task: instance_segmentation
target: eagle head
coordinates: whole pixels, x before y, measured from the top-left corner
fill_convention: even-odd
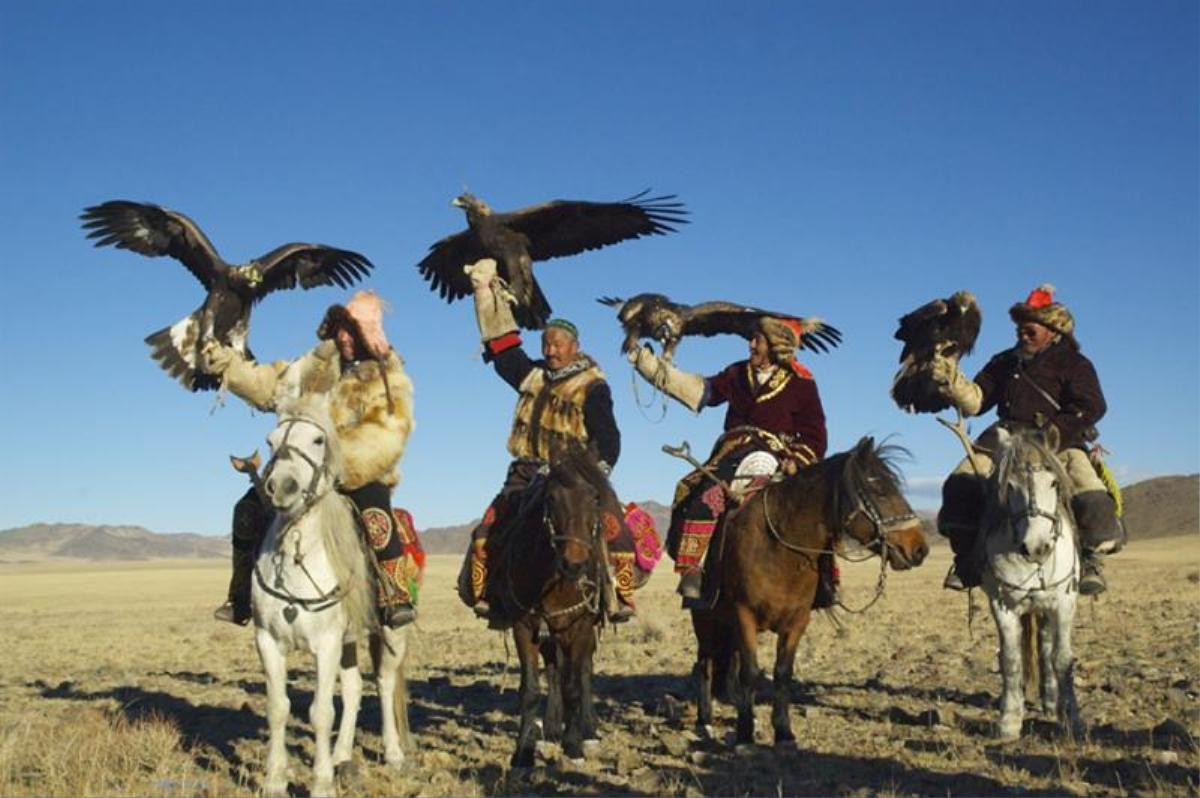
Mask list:
[[[455,207],[462,208],[467,214],[469,218],[486,216],[492,213],[491,209],[485,202],[469,192],[464,192],[452,200],[451,204]]]

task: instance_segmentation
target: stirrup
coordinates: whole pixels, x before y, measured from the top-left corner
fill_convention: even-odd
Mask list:
[[[1107,588],[1106,581],[1103,576],[1102,567],[1095,555],[1085,555],[1081,559],[1081,572],[1077,590],[1081,596],[1094,596],[1105,592]]]
[[[381,622],[390,628],[397,629],[415,621],[416,617],[416,609],[410,604],[399,604],[388,607],[381,608]]]
[[[682,596],[685,600],[692,600],[699,599],[702,594],[702,584],[703,576],[701,571],[697,570],[693,570],[682,573],[676,592]]]
[[[622,604],[608,614],[608,621],[614,625],[624,623],[636,617],[636,612],[634,608],[628,605]]]
[[[967,591],[969,589],[962,580],[955,567],[952,564],[943,582],[943,588],[958,591]]]
[[[219,621],[227,622],[239,626],[246,626],[250,620],[251,616],[250,612],[239,613],[232,601],[227,601],[213,611],[213,618]]]

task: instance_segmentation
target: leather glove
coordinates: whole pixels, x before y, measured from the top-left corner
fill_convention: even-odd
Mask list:
[[[496,273],[497,262],[489,257],[464,267],[464,272],[468,275],[473,289],[477,322],[482,342],[486,343],[518,329],[512,313],[509,297],[503,292],[497,290],[499,279]]]
[[[705,379],[699,375],[685,372],[656,355],[647,344],[627,352],[627,359],[633,364],[640,375],[652,385],[663,391],[695,412],[700,410],[705,392]]]
[[[939,394],[951,402],[965,415],[974,415],[978,413],[982,403],[982,391],[978,385],[963,375],[959,369],[956,361],[938,354],[934,356],[929,369],[930,378],[936,386]]]

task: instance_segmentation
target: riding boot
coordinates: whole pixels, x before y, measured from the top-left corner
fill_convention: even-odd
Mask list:
[[[838,574],[833,554],[829,552],[818,554],[817,562],[818,582],[813,604],[813,609],[827,609],[835,605],[838,578]]]
[[[1103,555],[1094,550],[1084,549],[1081,553],[1081,571],[1078,589],[1081,596],[1093,596],[1098,595],[1106,591],[1107,587],[1106,581],[1103,576]]]
[[[231,534],[232,540],[232,572],[225,602],[213,612],[213,618],[238,625],[246,625],[251,617],[251,582],[256,556],[272,517],[271,511],[266,507],[254,488],[245,493],[234,506]]]
[[[976,540],[984,502],[982,481],[974,474],[952,474],[943,485],[943,501],[937,517],[938,532],[949,538],[954,557],[954,563],[943,584],[946,589],[964,590],[981,584],[982,568],[976,550]]]
[[[636,616],[636,607],[634,599],[634,575],[633,571],[635,555],[633,553],[615,552],[609,555],[612,571],[613,583],[617,600],[617,606],[610,609],[608,619],[612,624],[624,623]]]
[[[486,559],[486,537],[472,541],[469,559],[470,599],[467,605],[474,608],[475,614],[480,617],[489,617],[491,613],[491,608],[485,597],[488,571]]]
[[[1109,492],[1102,490],[1087,490],[1072,497],[1071,503],[1078,527],[1081,555],[1081,572],[1078,592],[1086,597],[1104,593],[1107,587],[1103,574],[1102,555],[1119,551],[1125,543],[1125,532],[1115,513],[1115,503]]]
[[[691,599],[699,600],[701,596],[703,577],[701,570],[697,567],[681,572],[680,579],[676,592],[686,600]]]

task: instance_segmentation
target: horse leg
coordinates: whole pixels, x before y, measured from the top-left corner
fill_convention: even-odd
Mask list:
[[[534,763],[535,746],[536,712],[540,694],[538,667],[539,652],[535,640],[535,629],[526,621],[520,621],[513,626],[514,639],[521,668],[520,693],[520,725],[516,749],[510,761],[510,766],[516,768],[532,767]]]
[[[334,767],[351,760],[362,693],[362,677],[357,664],[357,641],[349,640],[343,642],[340,663],[340,678],[343,709],[332,757]]]
[[[394,768],[402,767],[405,759],[404,744],[408,742],[407,707],[407,689],[404,681],[403,666],[407,651],[407,627],[398,629],[384,628],[371,638],[371,649],[379,696],[385,763]]]
[[[557,741],[561,740],[563,731],[563,693],[562,680],[563,676],[561,647],[555,638],[547,636],[539,646],[545,666],[547,685],[546,707],[543,720],[543,735],[546,740]]]
[[[1022,672],[1021,622],[1019,614],[1007,608],[998,596],[990,602],[1000,641],[999,663],[1003,681],[1000,716],[996,735],[1003,740],[1014,740],[1019,738],[1024,714],[1024,688]]]
[[[593,651],[585,659],[584,666],[581,673],[581,697],[582,731],[585,755],[588,751],[589,745],[599,746],[598,721],[595,711],[592,681],[594,670],[594,653],[595,635],[594,631],[589,631],[593,641]]]
[[[692,673],[696,693],[697,715],[695,731],[700,737],[708,739],[714,735],[712,723],[713,714],[712,695],[713,664],[714,660],[712,648],[715,635],[715,624],[710,613],[694,609],[691,614],[693,626],[697,641],[697,657]]]
[[[333,695],[336,686],[341,650],[341,640],[340,635],[335,639],[324,639],[319,642],[315,651],[317,680],[309,715],[314,737],[313,785],[310,792],[314,796],[331,796],[335,794],[334,771],[331,750],[331,737],[335,714]]]
[[[563,671],[564,702],[566,725],[562,746],[564,755],[570,760],[582,761],[584,757],[583,743],[588,712],[585,702],[584,684],[586,671],[594,653],[595,639],[591,623],[587,619],[576,621],[569,631],[570,638],[563,647],[564,661],[560,666]]]
[[[772,720],[775,746],[794,746],[795,740],[791,725],[790,711],[795,652],[799,641],[806,629],[811,617],[811,611],[806,607],[799,611],[795,623],[777,635],[777,647],[773,691]]]
[[[1058,700],[1059,686],[1053,658],[1054,646],[1054,624],[1047,615],[1039,614],[1037,625],[1037,662],[1040,684],[1039,698],[1042,712],[1052,716],[1056,711]]]
[[[282,798],[287,795],[287,756],[285,744],[285,726],[290,710],[290,705],[286,688],[287,674],[285,653],[266,629],[259,628],[256,633],[256,647],[263,667],[267,697],[267,715],[269,738],[262,794],[268,798]]]
[[[1073,668],[1074,660],[1072,645],[1073,622],[1076,606],[1076,593],[1060,593],[1058,604],[1049,624],[1053,627],[1053,667],[1058,683],[1057,719],[1060,727],[1064,732],[1077,738],[1082,737],[1086,729],[1080,714],[1075,693]]]
[[[754,745],[754,711],[755,689],[759,671],[756,654],[757,638],[757,624],[753,614],[748,607],[739,604],[736,608],[736,618],[740,658],[738,689],[736,698],[737,708],[736,746],[740,754]]]

